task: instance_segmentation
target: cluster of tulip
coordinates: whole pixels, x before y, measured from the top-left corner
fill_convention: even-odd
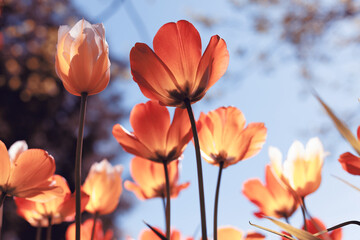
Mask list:
[[[153,50],[143,43],[137,43],[130,52],[130,61],[132,77],[142,92],[150,101],[136,105],[131,112],[130,121],[133,130],[132,134],[119,124],[113,127],[113,135],[125,151],[136,156],[132,159],[130,172],[134,182],[126,181],[124,185],[126,189],[133,192],[139,199],[162,198],[164,202],[166,226],[165,232],[151,226],[140,234],[139,239],[180,239],[180,233],[175,230],[170,231],[170,199],[176,197],[180,191],[188,187],[189,183],[178,184],[180,163],[184,149],[192,138],[195,147],[198,181],[202,239],[208,239],[203,188],[201,157],[207,162],[219,167],[219,172],[215,197],[213,233],[214,240],[240,239],[265,239],[264,235],[252,231],[244,238],[242,232],[233,227],[217,227],[217,217],[220,182],[223,169],[255,155],[261,150],[266,138],[267,130],[263,123],[250,123],[245,128],[245,118],[242,112],[234,107],[221,107],[206,114],[202,113],[196,122],[190,105],[202,99],[211,86],[221,78],[228,66],[229,54],[224,40],[216,35],[211,38],[206,50],[202,53],[200,34],[191,23],[182,20],[175,23],[167,23],[159,29],[153,40]],[[87,177],[81,188],[80,175],[82,152],[82,142],[87,96],[101,92],[107,86],[110,76],[110,63],[103,24],[92,25],[85,20],[81,20],[72,27],[64,26],[59,27],[55,69],[65,88],[73,95],[81,96],[80,121],[75,163],[76,180],[75,193],[71,193],[65,179],[55,174],[55,163],[53,157],[43,150],[37,149],[27,149],[26,142],[18,141],[7,150],[6,146],[0,141],[0,165],[3,173],[0,177],[1,205],[6,196],[13,196],[18,208],[17,213],[35,227],[48,227],[48,239],[51,239],[51,225],[75,219],[75,223],[69,226],[66,235],[66,239],[112,239],[113,234],[109,230],[104,236],[99,215],[109,214],[117,207],[122,190],[121,174],[122,166],[118,165],[114,167],[105,160],[93,164]],[[269,152],[271,163],[266,166],[266,185],[257,179],[247,180],[243,186],[243,194],[259,208],[258,217],[266,217],[283,227],[289,233],[277,233],[285,239],[329,239],[338,240],[342,238],[341,229],[336,229],[331,233],[315,234],[326,229],[319,219],[309,217],[305,204],[305,197],[317,190],[321,181],[321,171],[325,154],[319,138],[312,138],[305,147],[299,142],[295,141],[290,148],[285,163],[281,165],[282,155],[278,148],[270,147]],[[304,218],[304,230],[294,229],[288,224],[282,224],[273,218],[283,218],[287,221],[300,205]],[[360,174],[359,158],[349,153],[341,155],[340,161],[349,173]],[[83,210],[93,213],[94,218],[86,221],[81,225],[81,214]],[[176,107],[172,122],[167,106]]]

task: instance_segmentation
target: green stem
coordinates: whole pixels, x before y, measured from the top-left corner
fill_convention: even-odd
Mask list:
[[[1,232],[2,233],[3,217],[3,204],[6,197],[6,192],[2,192],[0,196],[0,240],[2,239],[2,236]]]
[[[80,114],[79,125],[77,142],[76,151],[75,172],[75,181],[76,203],[76,214],[75,218],[76,226],[76,240],[80,240],[81,215],[81,166],[82,158],[83,138],[84,126],[86,109],[87,95],[87,93],[82,93],[81,96]]]
[[[93,240],[95,235],[96,222],[99,215],[98,211],[97,213],[96,211],[93,217],[93,223],[91,235],[91,240]]]
[[[307,225],[306,222],[306,208],[304,200],[304,197],[301,197],[301,208],[303,217],[304,225],[304,230],[307,231],[308,231]]]
[[[47,240],[51,240],[52,225],[52,218],[50,215],[48,218],[48,225],[47,229],[46,238]]]
[[[167,161],[163,161],[164,171],[165,175],[166,191],[165,190],[166,198],[166,218],[166,238],[169,240],[170,240],[170,194],[171,196],[170,191],[169,177],[167,165]]]
[[[41,236],[42,228],[40,224],[39,222],[39,224],[36,231],[36,240],[41,240]]]
[[[199,195],[200,209],[201,219],[202,239],[206,240],[207,238],[206,219],[205,206],[204,191],[203,180],[202,169],[201,158],[199,141],[197,132],[196,125],[192,109],[191,104],[189,99],[185,99],[184,102],[187,109],[192,129],[194,141],[196,155],[197,171],[198,181]]]
[[[220,161],[219,166],[219,170],[217,182],[215,198],[214,211],[214,231],[213,236],[214,234],[214,240],[217,240],[217,224],[218,206],[218,201],[219,197],[220,185],[222,173],[223,168],[224,164],[224,161]]]

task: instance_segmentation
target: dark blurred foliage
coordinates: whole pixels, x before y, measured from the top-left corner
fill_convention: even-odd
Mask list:
[[[30,148],[39,148],[47,150],[55,158],[57,166],[56,173],[62,175],[68,180],[70,188],[74,190],[74,166],[80,98],[72,95],[65,91],[54,70],[54,56],[56,48],[58,26],[66,24],[72,25],[81,17],[67,0],[60,1],[54,0],[0,0],[0,51],[0,138],[8,147],[17,140],[26,140]],[[104,145],[108,141],[114,141],[111,133],[112,127],[122,116],[122,109],[118,107],[121,100],[120,95],[107,90],[103,93],[89,97],[84,138],[82,180],[84,180],[91,164],[104,158],[112,159],[120,148],[104,151],[100,154],[97,148],[99,143]],[[14,202],[9,198],[5,201],[3,235],[5,239],[34,239],[36,230],[15,214]],[[126,68],[127,63],[111,57],[111,79],[108,89],[112,86],[115,78],[119,78]],[[54,226],[52,239],[64,239],[64,234],[68,223]],[[129,202],[122,198],[120,209],[124,210],[130,207]],[[110,226],[112,215],[103,219],[105,228]]]

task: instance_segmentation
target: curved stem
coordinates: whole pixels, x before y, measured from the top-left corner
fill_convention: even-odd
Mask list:
[[[304,225],[304,230],[307,231],[308,231],[307,225],[306,222],[306,208],[305,204],[304,197],[301,197],[301,208],[303,217]]]
[[[191,104],[189,99],[185,99],[184,102],[187,109],[187,110],[191,124],[193,134],[195,149],[196,154],[197,172],[198,179],[199,197],[200,205],[201,223],[202,235],[202,239],[207,239],[206,219],[205,206],[204,191],[203,180],[202,169],[201,158],[199,141],[197,132],[196,125],[192,109]]]
[[[163,161],[164,171],[165,175],[166,189],[165,193],[166,195],[166,214],[166,238],[169,240],[170,240],[170,190],[169,177],[167,165],[167,161]]]
[[[360,222],[355,220],[350,220],[352,221],[347,221],[336,225],[325,230],[314,234],[314,236],[318,236],[324,233],[332,231],[345,226],[353,224],[356,225],[360,226]]]
[[[217,240],[217,219],[218,207],[218,203],[220,187],[221,178],[224,162],[225,161],[220,161],[219,166],[219,170],[217,182],[215,198],[214,211],[214,231],[213,236],[214,234],[214,240]]]
[[[46,238],[47,240],[51,240],[52,225],[52,218],[50,215],[48,218],[48,225],[47,229]]]
[[[82,93],[81,96],[80,114],[79,125],[77,142],[76,151],[75,172],[75,181],[76,203],[76,214],[75,218],[76,226],[76,240],[80,240],[81,215],[81,168],[82,156],[83,140],[83,136],[85,117],[86,107],[87,97],[87,93]]]
[[[162,193],[161,196],[164,213],[164,218],[165,216],[164,220],[165,218],[165,230],[166,228],[166,204],[165,193]]]
[[[95,235],[96,222],[99,215],[98,212],[95,212],[94,216],[93,217],[93,223],[91,235],[91,240],[93,240]]]
[[[41,236],[42,228],[40,224],[39,222],[39,224],[36,231],[36,240],[41,240]]]

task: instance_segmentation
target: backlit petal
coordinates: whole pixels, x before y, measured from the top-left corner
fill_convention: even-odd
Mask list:
[[[356,175],[360,175],[360,158],[354,155],[349,152],[347,152],[340,155],[339,160],[344,170],[351,174]]]
[[[243,235],[242,231],[239,230],[233,227],[220,227],[218,230],[217,235],[219,240],[241,240],[243,239]]]
[[[10,160],[9,155],[7,149],[5,145],[1,140],[0,142],[0,167],[1,171],[0,178],[0,187],[4,187],[6,184],[7,183],[10,172]]]
[[[166,24],[161,27],[155,36],[153,42],[154,51],[162,60],[171,71],[175,77],[178,83],[185,92],[191,89],[194,81],[197,69],[201,56],[201,41],[199,33],[193,25],[187,21],[181,20],[176,23],[172,22]]]
[[[15,162],[17,158],[18,158],[21,153],[27,150],[28,150],[28,146],[26,142],[27,141],[21,140],[23,141],[17,141],[11,145],[8,151],[10,159],[11,162]]]

